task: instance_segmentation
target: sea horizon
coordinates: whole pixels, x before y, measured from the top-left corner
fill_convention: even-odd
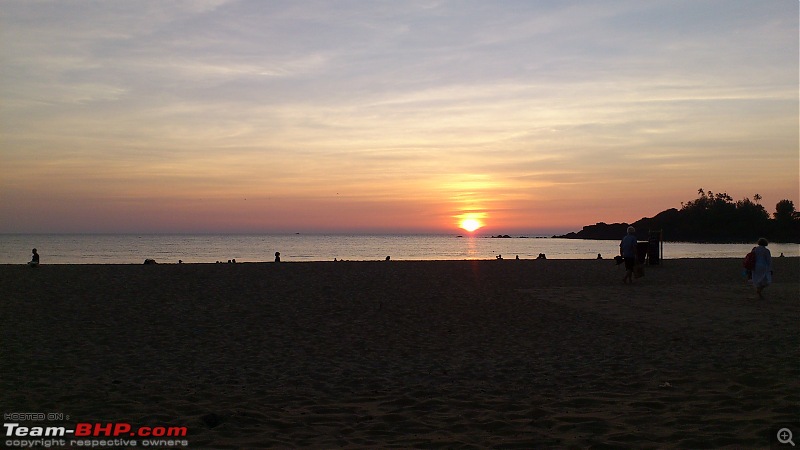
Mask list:
[[[146,258],[161,263],[267,262],[274,261],[275,252],[280,252],[281,262],[299,262],[345,260],[365,261],[370,260],[436,260],[534,259],[543,254],[549,259],[596,259],[599,253],[606,260],[618,255],[618,240],[584,240],[520,234],[505,238],[498,238],[488,234],[426,233],[301,233],[52,233],[0,234],[0,264],[19,264],[29,260],[31,248],[37,248],[44,264],[142,264]],[[742,258],[756,244],[750,243],[712,244],[667,241],[662,244],[660,253],[663,259],[688,258]],[[800,256],[800,245],[788,243],[772,243],[769,247],[774,256]]]

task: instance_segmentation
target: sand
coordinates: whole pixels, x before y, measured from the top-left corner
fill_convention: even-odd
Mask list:
[[[0,266],[0,403],[4,412],[57,412],[70,416],[63,422],[126,422],[136,426],[187,426],[189,448],[687,448],[769,448],[771,431],[779,424],[796,424],[800,418],[800,258],[774,259],[775,281],[761,302],[742,280],[740,259],[667,260],[630,286],[621,284],[624,269],[607,260],[407,261],[156,265],[86,265]]]

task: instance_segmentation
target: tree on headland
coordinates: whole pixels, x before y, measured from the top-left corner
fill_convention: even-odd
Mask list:
[[[775,239],[790,242],[796,242],[800,241],[800,213],[796,211],[794,203],[791,200],[785,199],[777,202],[775,213],[773,213],[775,229]]]
[[[643,218],[631,224],[637,229],[637,234],[640,239],[647,239],[648,230],[663,230],[665,239],[672,241],[703,242],[753,242],[761,236],[776,242],[800,242],[800,216],[791,200],[782,200],[778,202],[772,220],[767,210],[758,202],[763,198],[756,193],[754,201],[747,198],[737,201],[725,192],[715,193],[700,188],[696,199],[681,204],[681,209],[671,209],[664,211],[651,218]],[[595,225],[584,227],[579,233],[570,233],[560,237],[588,239],[616,239],[624,235],[628,223],[619,223],[611,224],[599,223]]]
[[[794,205],[792,201],[788,200],[780,200],[776,205],[776,210],[773,215],[776,221],[783,222],[785,223],[800,219],[800,213],[797,212]]]

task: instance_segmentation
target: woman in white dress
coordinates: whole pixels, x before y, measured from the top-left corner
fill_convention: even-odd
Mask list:
[[[768,241],[761,237],[758,241],[758,245],[752,250],[755,255],[755,267],[752,274],[752,280],[759,298],[763,298],[762,293],[763,289],[771,284],[772,280],[771,252],[767,249]]]

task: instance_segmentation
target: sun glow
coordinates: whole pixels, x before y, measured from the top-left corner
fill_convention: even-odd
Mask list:
[[[460,222],[459,227],[469,232],[472,232],[482,227],[483,225],[479,220],[475,219],[465,219]]]

